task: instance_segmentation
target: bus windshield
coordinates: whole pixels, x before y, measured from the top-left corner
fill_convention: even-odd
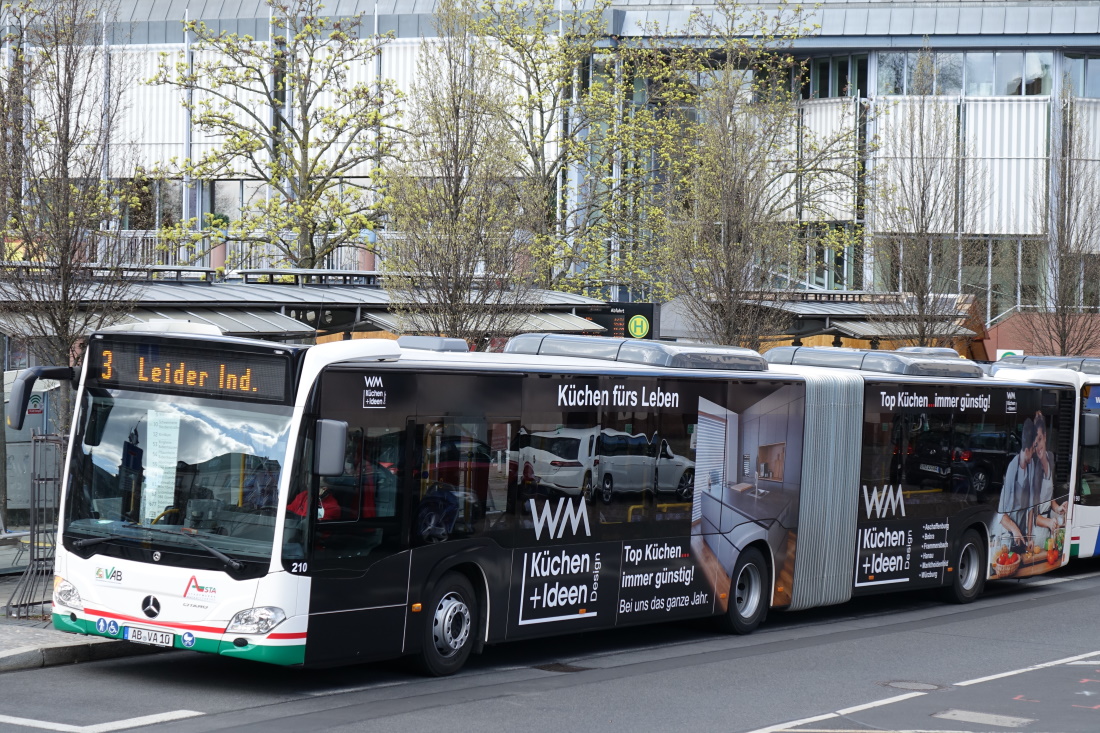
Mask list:
[[[64,510],[65,530],[77,548],[95,543],[97,552],[132,557],[134,543],[172,552],[172,564],[189,564],[193,558],[202,557],[199,567],[269,560],[272,552],[279,483],[287,453],[292,408],[116,390],[89,389],[77,417],[79,431],[72,450],[69,489]]]

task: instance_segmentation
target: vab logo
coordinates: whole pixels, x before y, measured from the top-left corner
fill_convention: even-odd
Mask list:
[[[544,526],[548,528],[548,539],[559,539],[564,536],[567,526],[571,526],[571,531],[574,536],[578,535],[578,528],[583,524],[584,536],[591,537],[587,508],[582,498],[576,505],[565,497],[560,497],[555,511],[551,512],[550,503],[546,501],[540,514],[533,498],[529,499],[536,537],[539,541]]]
[[[212,598],[216,595],[217,591],[215,587],[211,586],[202,586],[198,584],[196,576],[191,576],[188,582],[183,595],[185,598],[191,595],[191,597]]]
[[[122,573],[120,569],[116,568],[99,568],[97,567],[95,571],[95,576],[96,580],[107,581],[122,582]]]
[[[873,488],[869,495],[866,485],[863,485],[863,496],[865,503],[866,517],[882,519],[886,516],[895,516],[900,512],[900,516],[905,517],[904,496],[900,485],[894,487],[886,486],[880,491],[877,487]]]

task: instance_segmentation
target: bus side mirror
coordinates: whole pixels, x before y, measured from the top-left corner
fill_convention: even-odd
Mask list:
[[[14,430],[22,430],[26,414],[35,382],[41,378],[45,378],[61,380],[75,380],[76,371],[71,367],[55,367],[40,366],[29,368],[21,371],[13,383],[11,391],[7,416],[7,425]]]
[[[327,419],[319,419],[316,423],[314,446],[314,473],[320,476],[338,476],[343,474],[345,469],[345,456],[348,426],[346,422]]]
[[[113,399],[107,390],[95,388],[88,388],[85,394],[85,399],[93,399],[84,433],[84,443],[89,446],[100,446],[108,419],[113,409]]]
[[[1082,413],[1082,434],[1081,445],[1087,447],[1094,447],[1100,445],[1100,414],[1094,413]]]

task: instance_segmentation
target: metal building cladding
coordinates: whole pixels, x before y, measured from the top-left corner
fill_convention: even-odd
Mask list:
[[[807,129],[822,131],[845,125],[866,125],[869,138],[902,119],[913,102],[911,83],[916,53],[926,46],[935,54],[938,99],[956,108],[967,153],[986,172],[981,181],[984,204],[969,231],[958,233],[959,240],[977,241],[984,255],[959,256],[959,290],[990,293],[984,312],[987,327],[1001,315],[1027,303],[1029,288],[1040,275],[1046,213],[1031,201],[1051,162],[1052,141],[1059,134],[1060,100],[1065,82],[1072,83],[1076,111],[1091,134],[1082,158],[1100,164],[1100,8],[1094,2],[1054,0],[920,3],[906,0],[824,0],[808,18],[819,29],[795,41],[795,52],[807,60],[811,78],[801,112]],[[133,80],[153,77],[162,55],[185,52],[184,19],[200,20],[213,30],[267,38],[270,12],[263,0],[122,0],[111,49],[133,67]],[[333,16],[363,15],[363,30],[393,35],[376,61],[350,69],[351,80],[389,79],[406,92],[416,79],[418,48],[433,35],[433,0],[338,0],[326,7]],[[119,137],[137,141],[138,159],[148,167],[171,160],[196,157],[217,143],[191,125],[176,89],[133,82]],[[691,13],[686,5],[668,0],[614,1],[606,17],[609,50],[617,40],[649,36],[654,43],[683,41]],[[162,203],[188,218],[218,211],[228,214],[256,192],[257,182],[225,179],[199,182],[200,196],[185,204],[180,185],[162,193]],[[807,277],[806,288],[868,290],[880,288],[871,258],[849,251]],[[834,223],[859,222],[873,238],[875,221],[861,221],[855,186],[845,195],[836,198],[830,218]],[[338,253],[329,267],[370,269],[365,253],[350,249]],[[899,153],[884,144],[869,154],[868,173]],[[705,2],[691,6],[703,15],[717,10]],[[366,170],[350,170],[349,177],[368,175]],[[850,114],[860,104],[869,114]]]

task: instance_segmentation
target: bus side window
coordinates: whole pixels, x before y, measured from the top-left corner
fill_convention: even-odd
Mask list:
[[[516,423],[472,418],[448,418],[426,421],[418,426],[420,470],[414,491],[418,503],[413,518],[412,537],[414,542],[429,544],[458,538],[481,535],[499,523],[505,523],[505,511],[509,504],[509,487],[510,465],[508,449],[519,427]]]
[[[342,475],[321,478],[321,486],[327,487],[332,499],[322,499],[322,504],[326,505],[326,515],[322,518],[324,522],[341,521],[357,521],[360,517],[363,500],[363,468],[362,464],[363,428],[349,430],[345,455],[345,467]],[[334,501],[337,508],[334,515],[329,517]]]
[[[1076,503],[1088,506],[1100,506],[1100,447],[1092,446],[1083,446],[1079,448],[1080,454],[1079,461],[1079,482],[1076,497]]]
[[[376,561],[401,549],[400,494],[405,430],[394,427],[359,427],[349,432],[344,474],[334,477],[315,477],[319,515],[311,518],[313,525],[311,555],[312,568],[319,570],[330,568],[353,569],[368,567]],[[333,501],[338,508],[334,512]]]

